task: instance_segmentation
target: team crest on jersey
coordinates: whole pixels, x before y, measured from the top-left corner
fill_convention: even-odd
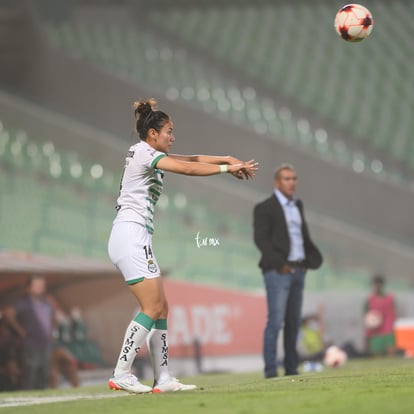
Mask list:
[[[152,273],[156,273],[157,271],[157,266],[152,259],[149,259],[148,262],[148,270]]]
[[[127,158],[133,158],[135,151],[129,150],[127,153]]]

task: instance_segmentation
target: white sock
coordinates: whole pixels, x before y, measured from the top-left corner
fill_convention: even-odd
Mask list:
[[[147,338],[147,345],[150,353],[154,375],[154,384],[160,384],[165,383],[171,380],[171,376],[169,372],[168,365],[168,352],[167,329],[161,329],[153,328]]]
[[[151,330],[147,329],[142,325],[133,320],[129,325],[126,331],[122,347],[117,362],[114,372],[114,377],[117,377],[127,373],[130,373],[134,359],[136,355],[139,351],[144,343],[150,331]]]

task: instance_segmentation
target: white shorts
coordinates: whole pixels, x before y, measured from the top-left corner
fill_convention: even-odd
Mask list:
[[[150,279],[160,276],[160,271],[155,257],[152,251],[152,235],[148,233],[145,227],[135,222],[120,222],[113,225],[108,244],[108,253],[111,260],[120,271],[124,277],[127,284],[134,284],[140,282],[145,278]]]

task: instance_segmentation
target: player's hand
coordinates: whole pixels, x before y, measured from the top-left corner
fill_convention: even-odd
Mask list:
[[[247,171],[246,171],[242,169],[236,172],[233,172],[229,171],[235,178],[240,179],[248,179],[253,177],[248,174]],[[228,157],[227,161],[229,165],[236,165],[245,163],[243,161],[232,156],[228,156]]]
[[[230,163],[228,170],[235,178],[242,179],[246,179],[253,178],[255,175],[258,169],[258,164],[259,163],[254,160],[248,160],[250,161],[231,164]]]

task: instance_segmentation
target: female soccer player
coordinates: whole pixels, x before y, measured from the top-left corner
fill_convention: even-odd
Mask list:
[[[163,182],[164,171],[193,176],[207,176],[222,173],[229,173],[240,179],[253,178],[259,166],[254,160],[243,162],[231,156],[179,155],[168,154],[175,139],[172,120],[166,113],[155,109],[156,100],[149,100],[135,103],[136,129],[140,137],[141,141],[130,147],[126,157],[126,162],[117,203],[117,215],[114,221],[108,245],[108,252],[112,261],[121,272],[129,288],[139,302],[140,311],[127,327],[123,343],[112,378],[109,381],[109,388],[117,390],[123,390],[133,393],[154,393],[189,390],[195,389],[196,385],[185,385],[170,375],[168,368],[168,352],[167,327],[168,305],[158,264],[152,250],[153,218],[155,205],[161,193]],[[135,356],[146,340],[154,371],[154,384],[152,388],[140,383],[138,379],[130,372]]]

